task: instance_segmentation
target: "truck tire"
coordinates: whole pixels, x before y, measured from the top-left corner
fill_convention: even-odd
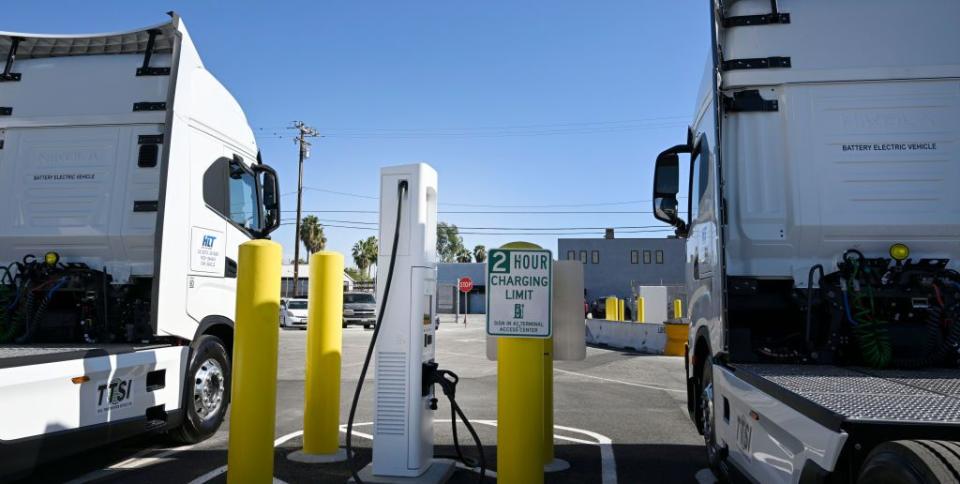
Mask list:
[[[714,397],[712,369],[712,363],[710,358],[706,358],[703,364],[700,382],[699,397],[698,399],[700,408],[698,413],[701,419],[699,423],[702,429],[709,466],[716,476],[723,476],[723,472],[721,461],[720,449],[717,443],[715,421]]]
[[[924,440],[903,440],[882,443],[872,450],[863,465],[857,480],[858,484],[943,484],[960,482],[960,443],[956,442]]]
[[[181,426],[170,431],[169,435],[177,442],[188,444],[199,442],[213,435],[219,428],[225,416],[230,395],[231,369],[229,358],[222,341],[215,336],[203,335],[195,342],[183,387],[184,391],[183,401],[184,417]]]

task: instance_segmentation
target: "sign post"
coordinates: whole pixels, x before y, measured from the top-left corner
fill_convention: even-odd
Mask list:
[[[498,481],[505,484],[520,483],[543,484],[544,471],[545,435],[549,431],[552,445],[552,385],[548,385],[548,378],[552,379],[552,340],[552,254],[532,244],[514,243],[490,251],[487,263],[487,334],[497,337],[498,368],[497,445]],[[551,374],[547,377],[548,359]]]
[[[473,290],[474,284],[470,277],[463,277],[458,280],[458,287],[460,292],[464,293],[465,308],[464,315],[464,322],[465,328],[467,325],[467,316],[469,313],[469,293]]]

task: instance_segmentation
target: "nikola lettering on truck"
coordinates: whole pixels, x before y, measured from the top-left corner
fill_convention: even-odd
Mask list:
[[[674,226],[687,245],[686,279],[690,329],[685,358],[688,410],[704,440],[710,465],[719,477],[757,482],[955,482],[960,472],[960,303],[960,150],[960,48],[960,3],[950,0],[902,2],[710,0],[712,47],[690,127],[678,144],[657,156],[653,192],[655,217]]]
[[[265,237],[280,223],[276,172],[262,162],[252,132],[239,105],[211,73],[206,70],[180,18],[173,13],[171,21],[148,28],[110,34],[72,35],[0,34],[0,52],[8,56],[10,71],[0,86],[0,184],[0,318],[0,479],[25,473],[38,463],[84,447],[54,444],[66,438],[89,445],[149,431],[164,432],[186,443],[206,439],[220,427],[229,401],[230,375],[238,246],[246,240]]]

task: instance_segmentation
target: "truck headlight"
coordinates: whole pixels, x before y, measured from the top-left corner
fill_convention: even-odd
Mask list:
[[[343,311],[343,315],[346,316],[350,316],[354,315],[354,310],[352,309],[344,309]]]

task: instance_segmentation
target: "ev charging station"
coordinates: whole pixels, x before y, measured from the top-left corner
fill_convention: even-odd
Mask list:
[[[427,371],[434,362],[436,321],[435,306],[436,276],[437,172],[425,163],[382,168],[380,180],[380,243],[377,270],[377,299],[383,302],[385,286],[393,257],[393,282],[382,316],[380,333],[375,349],[375,402],[373,456],[372,464],[361,473],[365,482],[444,482],[453,471],[453,461],[433,458],[433,412],[438,407],[432,383],[423,381]],[[398,236],[395,255],[392,251],[395,234]],[[395,228],[399,214],[400,228]]]

